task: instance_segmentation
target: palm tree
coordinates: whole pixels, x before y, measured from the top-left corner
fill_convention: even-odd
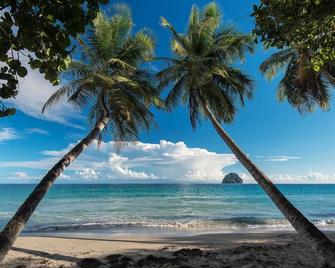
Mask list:
[[[313,112],[318,105],[323,110],[329,109],[330,94],[329,91],[329,85],[335,85],[335,64],[332,62],[328,62],[320,69],[313,68],[311,61],[311,50],[299,48],[287,48],[273,54],[261,64],[260,69],[263,74],[269,79],[272,79],[279,71],[284,70],[285,72],[284,76],[280,82],[278,87],[277,94],[279,101],[287,100],[293,107],[297,108],[299,112]]]
[[[237,60],[243,60],[246,52],[252,52],[253,42],[250,36],[239,33],[233,29],[228,29],[220,26],[221,14],[215,2],[209,4],[201,11],[193,6],[189,20],[187,35],[179,34],[166,19],[162,17],[162,25],[168,28],[172,35],[171,48],[174,58],[160,58],[168,62],[168,67],[157,74],[161,88],[172,86],[166,98],[166,105],[171,109],[181,101],[188,106],[191,123],[194,129],[202,116],[208,118],[219,135],[239,160],[250,173],[292,225],[315,249],[324,259],[325,264],[335,260],[335,244],[330,240],[307,219],[292,205],[271,181],[248,157],[229,136],[221,126],[221,122],[228,123],[232,121],[237,110],[237,103],[244,104],[244,100],[252,97],[252,81],[242,72],[231,65]]]
[[[84,149],[94,141],[97,137],[101,138],[103,130],[111,129],[115,141],[137,140],[140,128],[149,129],[153,122],[153,115],[148,109],[151,104],[159,105],[159,98],[149,73],[140,68],[143,62],[153,57],[155,44],[152,37],[144,30],[131,35],[133,24],[129,8],[119,5],[116,9],[116,13],[110,18],[101,13],[96,18],[87,38],[87,42],[81,41],[82,60],[72,62],[67,72],[72,78],[71,82],[61,88],[51,96],[43,108],[43,110],[54,104],[63,97],[67,97],[68,101],[82,108],[91,106],[89,118],[93,125],[90,133],[70,150],[43,178],[19,209],[0,234],[0,260],[4,259],[6,254],[44,196],[64,169],[82,153]]]

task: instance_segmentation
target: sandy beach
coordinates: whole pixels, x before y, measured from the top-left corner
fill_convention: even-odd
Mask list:
[[[95,236],[58,237],[44,236],[23,236],[18,239],[2,267],[14,267],[18,268],[31,267],[82,267],[86,268],[95,267],[186,267],[284,267],[318,267],[320,262],[314,252],[299,239],[295,233],[233,233],[229,234],[206,234],[187,236],[152,236],[148,234],[115,235],[111,237]],[[328,233],[333,240],[335,237],[335,233]]]

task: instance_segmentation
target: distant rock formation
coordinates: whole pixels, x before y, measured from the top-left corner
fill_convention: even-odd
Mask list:
[[[226,175],[222,181],[222,184],[239,184],[243,183],[243,181],[238,174],[234,173],[228,173],[230,174]]]

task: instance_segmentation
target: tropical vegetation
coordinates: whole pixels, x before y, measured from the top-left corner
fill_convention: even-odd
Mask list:
[[[28,72],[24,63],[28,61],[29,66],[33,69],[38,69],[41,73],[45,74],[45,78],[54,85],[59,83],[59,73],[67,68],[70,61],[70,54],[73,48],[71,45],[71,37],[75,37],[79,33],[84,33],[86,25],[90,25],[96,16],[99,9],[99,4],[106,4],[109,0],[96,0],[74,1],[65,0],[53,1],[39,0],[29,1],[15,0],[13,1],[5,0],[0,2],[0,60],[1,64],[0,73],[0,98],[4,99],[13,98],[18,94],[18,77],[25,77]],[[7,108],[5,104],[0,102],[0,117],[8,116],[15,114],[15,108]]]
[[[71,103],[82,108],[90,107],[89,117],[92,127],[88,135],[78,143],[48,172],[21,206],[0,234],[0,260],[3,260],[6,254],[44,196],[62,172],[67,167],[97,138],[101,139],[102,134],[110,132],[114,141],[124,142],[137,140],[140,129],[149,129],[153,123],[153,115],[148,108],[152,105],[158,107],[162,104],[159,98],[150,73],[142,68],[142,64],[153,57],[155,45],[153,38],[144,30],[138,31],[135,35],[131,33],[134,25],[129,8],[123,5],[117,5],[115,9],[115,14],[110,18],[101,13],[98,14],[93,26],[90,30],[84,41],[80,41],[81,47],[80,52],[82,56],[78,61],[73,61],[66,73],[71,80],[68,84],[62,87],[50,97],[43,109],[55,104],[64,97]]]
[[[201,11],[194,5],[190,15],[187,34],[179,34],[166,19],[162,17],[162,25],[169,29],[172,35],[171,48],[174,58],[163,58],[169,65],[156,75],[160,80],[160,87],[172,86],[166,98],[166,104],[171,109],[181,102],[188,106],[191,123],[194,128],[202,117],[208,118],[219,135],[243,165],[250,173],[296,230],[323,258],[325,263],[334,263],[335,244],[330,240],[305,217],[279,190],[271,181],[249,158],[238,146],[221,126],[221,122],[228,123],[232,121],[237,110],[238,102],[243,106],[245,99],[251,98],[253,92],[252,82],[248,76],[233,65],[238,60],[244,60],[245,52],[252,52],[253,42],[251,36],[239,33],[233,29],[224,27],[220,24],[221,14],[217,4],[213,2],[209,4]]]
[[[314,53],[310,55],[312,64],[315,71],[319,71],[326,62],[335,60],[335,53],[334,49],[335,43],[335,32],[334,34],[335,20],[334,12],[335,4],[333,0],[288,0],[284,1],[280,0],[261,0],[259,4],[254,6],[254,10],[252,14],[255,20],[255,28],[253,32],[258,36],[263,45],[267,48],[274,47],[279,49],[290,48],[303,48],[308,49]]]
[[[284,75],[279,84],[277,91],[277,96],[279,101],[283,101],[287,100],[293,107],[297,108],[300,113],[309,112],[313,112],[318,106],[323,110],[328,110],[330,107],[331,93],[330,95],[331,87],[335,85],[335,62],[330,61],[323,64],[322,68],[316,72],[311,63],[311,51],[307,49],[287,48],[274,53],[260,65],[260,71],[269,79],[271,79],[281,71],[284,71]]]
[[[318,107],[324,110],[328,110],[330,103],[331,88],[335,83],[335,30],[334,1],[328,0],[308,0],[270,1],[262,0],[259,5],[254,5],[254,11],[252,15],[255,19],[255,25],[254,34],[258,36],[265,48],[273,47],[279,50],[270,57],[262,64],[260,69],[270,79],[281,70],[285,71],[284,77],[281,81],[278,88],[278,97],[280,101],[287,100],[290,104],[301,112],[312,112]]]
[[[101,140],[105,134],[110,135],[121,147],[125,142],[137,140],[141,130],[148,130],[155,123],[150,107],[167,107],[170,111],[180,103],[187,105],[191,126],[195,129],[202,119],[208,119],[218,134],[301,236],[323,257],[325,265],[335,262],[335,244],[309,221],[279,190],[263,172],[258,168],[225,131],[221,124],[233,122],[239,108],[244,106],[245,102],[253,97],[254,87],[252,79],[237,67],[236,63],[245,60],[246,53],[253,53],[255,36],[259,37],[265,48],[275,47],[280,50],[271,55],[259,68],[270,79],[281,70],[286,71],[278,87],[278,100],[286,100],[301,112],[312,111],[317,107],[329,109],[330,88],[335,85],[335,41],[334,34],[335,20],[332,12],[334,5],[333,0],[261,0],[259,6],[255,5],[253,15],[256,25],[253,35],[243,34],[231,27],[221,25],[222,15],[216,3],[212,2],[202,10],[195,6],[190,13],[187,34],[181,34],[163,17],[160,23],[171,31],[171,51],[174,56],[157,58],[165,63],[165,67],[154,76],[143,63],[154,58],[155,41],[147,30],[141,30],[132,35],[134,25],[129,8],[124,5],[116,5],[112,17],[99,12],[99,3],[109,2],[104,0],[70,1],[38,1],[5,1],[0,4],[0,32],[0,61],[5,65],[0,68],[0,78],[3,82],[0,88],[0,98],[5,99],[15,97],[18,89],[18,76],[23,77],[27,75],[27,70],[21,63],[20,56],[28,56],[30,68],[39,70],[54,85],[59,83],[59,75],[61,71],[69,82],[54,93],[45,104],[43,111],[65,99],[70,103],[83,110],[89,109],[90,132],[78,143],[48,172],[21,206],[0,234],[0,261],[3,259],[47,192],[62,172],[96,139]],[[16,109],[7,107],[0,101],[0,117],[14,114]],[[164,105],[158,96],[162,90],[169,88]],[[87,29],[87,34],[73,42],[73,37]],[[73,43],[78,46],[74,51]],[[71,61],[71,54],[76,59]]]

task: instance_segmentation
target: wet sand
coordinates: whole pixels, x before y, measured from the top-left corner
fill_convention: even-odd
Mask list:
[[[138,235],[134,234],[116,235],[111,237],[100,235],[95,237],[91,236],[79,237],[75,234],[70,237],[30,236],[20,236],[1,267],[13,267],[17,268],[32,267],[52,267],[63,268],[67,267],[102,268],[111,267],[115,268],[128,267],[212,267],[289,267],[319,267],[320,261],[311,248],[301,241],[295,233],[231,233],[229,234],[206,234],[187,236],[164,236],[145,234]],[[328,233],[329,237],[335,240],[335,233]]]

